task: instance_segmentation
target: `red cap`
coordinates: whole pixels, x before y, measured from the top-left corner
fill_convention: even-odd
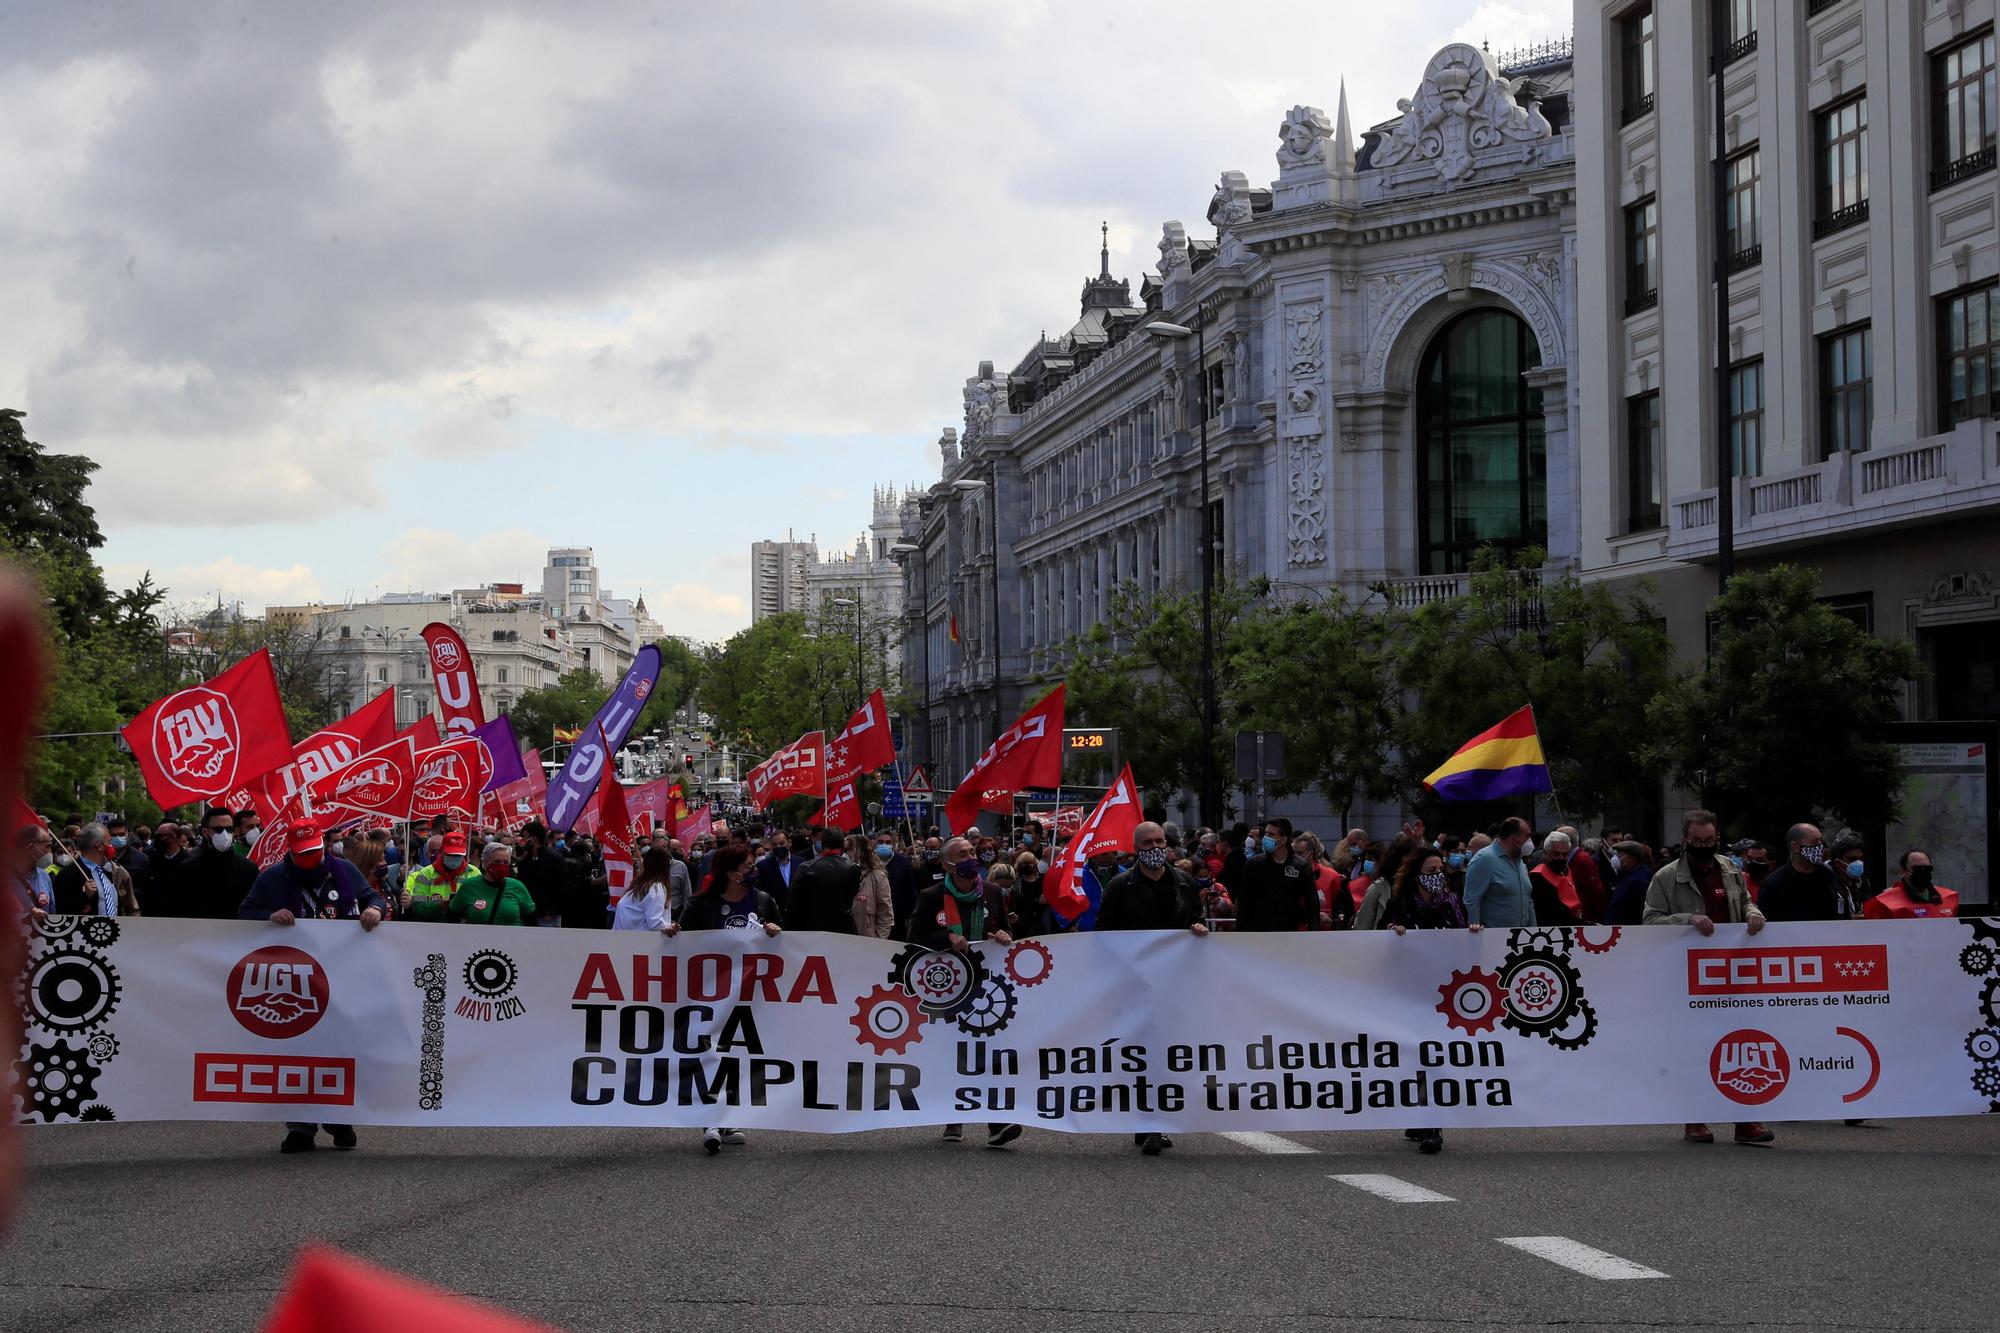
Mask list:
[[[453,854],[464,855],[467,851],[467,836],[463,831],[455,830],[446,833],[443,837],[440,849],[441,854]]]
[[[287,837],[288,850],[295,853],[303,851],[323,851],[325,846],[323,835],[317,823],[308,820],[292,823],[289,827]]]

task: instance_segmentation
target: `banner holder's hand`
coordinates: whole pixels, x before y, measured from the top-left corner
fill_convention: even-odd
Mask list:
[[[1211,933],[1208,927],[1202,922],[1195,922],[1190,927],[1192,934],[1198,937],[1207,937]]]
[[[765,922],[763,928],[768,937],[776,938],[781,932],[783,927],[773,922]]]
[[[1766,923],[1766,918],[1759,912],[1748,917],[1747,924],[1747,933],[1754,936],[1762,930]]]
[[[994,942],[1003,946],[1011,945],[1013,941],[1009,932],[1002,930],[996,930],[990,934],[989,938]]]
[[[382,922],[382,915],[379,909],[370,907],[363,911],[359,919],[364,932],[372,931]]]
[[[1704,914],[1695,914],[1690,918],[1690,923],[1702,937],[1708,937],[1713,935],[1715,928],[1715,924],[1711,918]]]
[[[271,914],[269,919],[271,923],[283,926],[290,926],[294,924],[295,918],[292,912],[288,909],[279,909]]]
[[[661,927],[661,934],[665,937],[670,939],[676,937],[680,931],[681,928],[678,922],[669,922]]]

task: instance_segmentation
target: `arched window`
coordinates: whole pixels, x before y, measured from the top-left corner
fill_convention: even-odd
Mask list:
[[[1427,350],[1419,380],[1418,422],[1419,558],[1424,575],[1468,570],[1479,548],[1489,545],[1506,550],[1547,543],[1546,451],[1541,391],[1528,386],[1522,375],[1539,364],[1538,350],[1526,323],[1507,311],[1485,307],[1460,315],[1438,333]]]

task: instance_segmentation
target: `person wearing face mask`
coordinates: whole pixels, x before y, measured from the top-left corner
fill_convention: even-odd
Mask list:
[[[135,900],[143,906],[150,887],[151,862],[144,840],[133,837],[127,821],[123,818],[114,818],[106,823],[110,838],[112,860],[124,870],[131,884]]]
[[[1280,817],[1267,820],[1261,839],[1262,854],[1245,866],[1241,886],[1229,885],[1237,910],[1235,930],[1239,932],[1289,932],[1318,929],[1320,915],[1316,879],[1311,867],[1294,854],[1292,845],[1293,831],[1290,820]]]
[[[873,844],[875,855],[888,881],[893,914],[888,938],[901,942],[907,938],[907,923],[916,898],[916,877],[910,856],[905,853],[897,836],[884,833],[877,836]]]
[[[1009,908],[1010,926],[1016,939],[1055,933],[1055,925],[1043,894],[1045,871],[1032,850],[1025,849],[1014,859],[1015,888]]]
[[[56,912],[51,871],[54,865],[53,838],[47,828],[38,821],[24,825],[16,831],[11,851],[10,869],[18,890],[17,911],[24,911],[33,919],[41,919]]]
[[[1615,879],[1604,923],[1621,926],[1636,926],[1642,923],[1646,897],[1654,872],[1654,857],[1647,845],[1631,840],[1624,840],[1610,847],[1608,858]]]
[[[1578,924],[1601,924],[1608,904],[1609,888],[1600,871],[1599,864],[1575,827],[1564,825],[1555,830],[1568,840],[1569,847],[1565,868],[1572,883],[1577,902]]]
[[[251,889],[238,907],[237,918],[289,927],[301,919],[320,921],[358,921],[364,932],[372,931],[383,920],[385,904],[359,871],[343,859],[327,856],[325,839],[317,823],[306,819],[289,824],[286,855],[256,876]],[[290,1121],[279,1151],[290,1155],[313,1150],[317,1132],[324,1127],[337,1149],[352,1150],[358,1143],[352,1125]]]
[[[1244,882],[1244,873],[1252,856],[1256,853],[1250,844],[1251,836],[1248,825],[1239,822],[1219,835],[1224,859],[1218,878],[1240,902],[1240,895],[1238,891]]]
[[[792,906],[790,896],[793,880],[799,869],[793,858],[793,850],[789,838],[782,834],[775,834],[768,839],[766,856],[755,866],[756,884],[760,891],[768,894],[790,914]]]
[[[59,870],[53,877],[53,889],[58,914],[67,915],[136,916],[139,910],[129,878],[112,858],[108,831],[103,824],[93,822],[82,826],[73,844],[76,853],[71,863]]]
[[[1843,829],[1830,844],[1829,869],[1833,871],[1837,882],[1849,899],[1850,916],[1858,918],[1864,906],[1878,891],[1868,875],[1863,840],[1859,834],[1850,829]]]
[[[973,844],[965,837],[955,836],[943,845],[941,856],[948,873],[942,881],[920,892],[910,923],[910,943],[928,950],[966,953],[975,941],[986,940],[1009,946],[1013,938],[1007,927],[1006,904],[1001,891],[983,881]],[[1019,1138],[1023,1130],[1019,1124],[990,1122],[988,1147],[1001,1148]],[[943,1137],[946,1142],[958,1142],[962,1136],[963,1124],[946,1124]]]
[[[512,849],[496,841],[483,847],[479,872],[461,877],[457,888],[446,907],[446,919],[457,923],[534,926],[537,920],[536,905],[522,881],[512,877]],[[648,855],[665,857],[649,848]]]
[[[1934,866],[1927,852],[1913,848],[1902,854],[1899,863],[1901,874],[1897,882],[1865,902],[1862,915],[1869,919],[1928,919],[1955,918],[1960,894],[1934,882]]]
[[[467,877],[477,878],[477,872],[469,866],[467,835],[460,829],[442,835],[431,862],[420,867],[409,876],[404,889],[403,918],[412,921],[441,921],[446,920],[447,908]]]
[[[1749,892],[1753,901],[1758,899],[1763,881],[1772,868],[1770,847],[1758,839],[1745,838],[1732,845],[1732,860],[1744,874]]]
[[[926,839],[913,872],[914,887],[917,897],[921,897],[924,891],[939,884],[945,876],[942,858],[943,840],[934,834]]]
[[[1539,926],[1574,926],[1582,923],[1581,903],[1572,873],[1572,844],[1568,835],[1560,831],[1550,833],[1545,843],[1543,860],[1529,871],[1535,919]]]
[[[215,806],[205,809],[194,850],[177,867],[171,879],[161,884],[153,896],[165,899],[151,914],[158,916],[211,919],[234,919],[239,906],[257,879],[258,871],[250,861],[234,854],[233,819],[226,808]]]
[[[1450,889],[1443,854],[1434,846],[1422,846],[1403,861],[1379,924],[1401,938],[1410,930],[1441,929],[1465,929],[1475,933],[1483,928],[1477,923],[1468,923],[1463,905]],[[1435,1154],[1443,1148],[1441,1129],[1432,1127],[1406,1130],[1405,1137],[1416,1141],[1422,1153]]]
[[[1490,843],[1473,855],[1467,866],[1463,900],[1469,922],[1491,927],[1523,928],[1537,925],[1532,886],[1522,858],[1531,840],[1528,821],[1516,816],[1503,820]]]
[[[855,933],[854,902],[861,889],[861,869],[844,854],[846,839],[838,829],[822,829],[819,840],[819,855],[793,874],[789,899],[780,900],[787,916],[787,928],[795,932],[816,931],[851,935]]]
[[[521,828],[516,849],[515,873],[537,905],[539,926],[555,927],[560,925],[560,903],[563,880],[562,859],[550,847],[546,827],[538,821],[532,821]],[[677,891],[688,884],[684,868],[682,875],[672,887]]]
[[[1095,926],[1096,931],[1143,930],[1186,930],[1200,938],[1209,934],[1199,890],[1191,877],[1172,867],[1164,827],[1150,820],[1134,827],[1135,866],[1111,878],[1102,891]],[[1172,1145],[1172,1140],[1159,1131],[1136,1132],[1133,1139],[1144,1155],[1157,1156]]]
[[[716,851],[711,862],[711,872],[678,921],[668,923],[661,932],[670,940],[683,931],[735,930],[760,931],[767,937],[776,938],[784,928],[783,908],[773,896],[754,887],[754,869],[747,844],[733,843]],[[724,1126],[709,1126],[703,1130],[703,1150],[711,1156],[718,1155],[724,1146],[746,1146],[748,1137],[740,1130]]]
[[[883,857],[872,839],[862,835],[853,835],[846,839],[846,857],[857,872],[857,885],[850,909],[853,933],[866,938],[889,940],[895,922],[893,896]]]
[[[1828,866],[1830,851],[1818,826],[1801,822],[1788,829],[1789,861],[1766,875],[1756,903],[1770,921],[1821,921],[1854,919],[1857,911],[1849,888]]]

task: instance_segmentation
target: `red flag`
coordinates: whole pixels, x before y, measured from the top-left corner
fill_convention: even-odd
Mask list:
[[[27,809],[20,794],[32,733],[43,702],[45,679],[44,626],[39,614],[38,595],[10,571],[0,569],[0,788],[13,808]],[[22,1043],[22,1017],[15,1006],[26,990],[25,953],[26,929],[0,929],[0,1042],[6,1050],[27,1049]],[[17,1214],[18,1146],[10,1116],[0,1117],[0,1234],[7,1234]],[[16,897],[13,908],[18,914],[23,907]]]
[[[439,702],[439,712],[445,718],[444,735],[450,738],[468,735],[485,725],[486,720],[475,677],[473,660],[463,638],[456,629],[442,622],[431,622],[420,631],[428,649],[430,667]]]
[[[264,821],[261,837],[249,854],[252,862],[260,871],[269,868],[282,860],[288,850],[289,830],[291,822],[304,817],[302,800],[294,797],[277,815]]]
[[[314,733],[294,747],[289,762],[255,778],[229,794],[225,802],[231,810],[253,808],[267,821],[281,811],[301,790],[355,758],[388,743],[396,733],[393,690],[385,690],[374,699],[345,718]]]
[[[784,796],[807,795],[824,797],[826,793],[825,732],[810,732],[774,753],[771,757],[750,771],[747,779],[753,805],[766,809]]]
[[[831,781],[822,820],[827,827],[849,832],[858,831],[863,827],[862,811],[857,792],[858,776],[849,776]]]
[[[476,737],[463,737],[416,753],[416,777],[411,818],[427,818],[449,813],[470,820],[476,818],[480,797],[491,774],[489,752]]]
[[[1076,872],[1092,855],[1131,849],[1134,830],[1141,821],[1140,805],[1129,763],[1073,838],[1061,849],[1045,877],[1044,898],[1051,908],[1066,920],[1074,920],[1089,907],[1089,900],[1076,883]]]
[[[694,839],[712,835],[715,829],[710,808],[704,807],[675,823],[673,836],[685,845],[691,844]]]
[[[292,759],[292,741],[268,648],[260,648],[217,677],[154,701],[121,731],[146,779],[146,791],[162,809],[226,796],[250,776],[268,772]]]
[[[827,746],[826,766],[829,780],[871,772],[896,761],[893,740],[889,730],[884,692],[879,689],[871,694],[860,710],[854,713],[845,727]]]
[[[513,832],[530,822],[541,818],[546,798],[547,778],[538,749],[530,749],[522,754],[523,778],[496,789],[493,796],[500,809],[502,822]]]
[[[594,804],[597,821],[596,836],[600,844],[612,906],[616,904],[630,886],[634,876],[634,863],[631,824],[623,787],[617,777],[615,764],[603,764]],[[604,752],[611,753],[607,741]]]
[[[408,727],[403,729],[403,734],[410,736],[420,754],[429,749],[436,748],[442,741],[434,716],[426,714]]]
[[[955,613],[951,613],[948,619],[949,639],[953,644],[961,641]]]
[[[1007,792],[1011,809],[1011,793],[1025,788],[1058,786],[1060,782],[1063,756],[1062,743],[1065,687],[1059,684],[1050,695],[1021,715],[1011,727],[994,741],[962,780],[946,805],[952,831],[959,834],[974,826],[987,792]]]
[[[14,809],[13,815],[8,822],[7,833],[10,837],[29,827],[42,825],[42,820],[20,795],[16,794],[10,798]]]
[[[349,1333],[360,1328],[375,1333],[555,1333],[549,1327],[372,1267],[317,1243],[306,1247],[261,1333]]]
[[[405,735],[357,757],[307,788],[308,798],[316,809],[323,807],[386,816],[399,820],[411,818],[418,769],[417,752],[411,738]]]

